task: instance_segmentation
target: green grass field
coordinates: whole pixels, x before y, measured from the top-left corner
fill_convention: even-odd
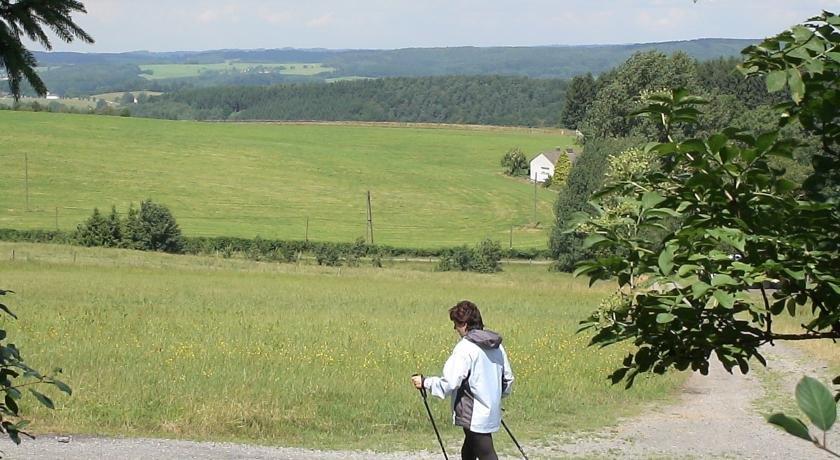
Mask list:
[[[371,191],[375,243],[405,247],[439,247],[474,243],[487,236],[508,245],[512,227],[514,248],[545,248],[556,193],[503,175],[499,163],[504,152],[517,145],[530,155],[558,146],[570,146],[572,138],[547,130],[403,127],[343,124],[226,124],[61,114],[0,111],[0,165],[0,228],[32,229],[73,229],[97,207],[107,213],[114,204],[120,212],[148,197],[170,207],[186,235],[304,239],[307,221],[311,241],[351,241],[366,234],[366,192]],[[28,160],[29,212],[26,208],[25,156]],[[532,226],[536,190],[538,229]]]
[[[279,72],[286,75],[310,76],[334,71],[334,68],[324,66],[320,63],[250,63],[234,61],[209,64],[145,64],[138,66],[145,71],[151,71],[152,75],[142,74],[143,78],[153,79],[197,77],[201,72],[214,71],[228,71],[243,72],[250,71],[256,67],[261,67],[267,70]]]
[[[464,297],[479,303],[489,328],[502,332],[517,380],[512,397],[508,400],[506,418],[521,441],[531,444],[568,432],[597,428],[671,397],[685,376],[681,374],[640,378],[630,391],[609,384],[605,376],[620,363],[626,347],[587,348],[588,336],[574,334],[579,320],[597,305],[606,288],[587,289],[585,282],[535,266],[507,266],[502,274],[433,273],[430,265],[342,268],[255,263],[249,261],[62,246],[0,243],[0,287],[17,291],[3,300],[21,319],[1,321],[30,364],[42,369],[65,368],[64,380],[75,389],[72,397],[55,396],[59,407],[54,411],[38,408],[34,399],[24,402],[34,431],[243,441],[324,448],[436,449],[420,396],[408,383],[411,373],[438,374],[457,339],[445,310]],[[447,422],[448,404],[436,399],[431,405],[451,451],[457,448],[462,433]],[[512,450],[509,441],[499,442],[504,451]]]

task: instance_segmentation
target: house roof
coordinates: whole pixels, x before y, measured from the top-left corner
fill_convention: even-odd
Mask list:
[[[570,162],[573,163],[575,162],[578,155],[573,148],[565,148],[565,152],[569,158]]]
[[[574,150],[573,148],[567,148],[564,150],[558,149],[542,152],[535,156],[532,161],[541,155],[545,157],[553,164],[557,164],[556,163],[561,153],[565,153],[569,158],[570,162],[574,163],[578,154]]]
[[[551,163],[552,164],[556,164],[558,158],[561,153],[561,151],[557,150],[552,150],[550,151],[542,152],[535,157],[534,159],[535,159],[541,155],[547,158]]]

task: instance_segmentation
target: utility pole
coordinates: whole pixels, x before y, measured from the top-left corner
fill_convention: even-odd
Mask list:
[[[29,197],[28,174],[28,153],[25,153],[25,209],[27,212],[30,210],[29,203]]]
[[[59,229],[58,218],[58,207],[55,207],[55,223],[56,231],[60,230]]]
[[[510,229],[510,236],[509,245],[509,249],[512,249],[512,244],[513,230],[513,226],[511,226]]]
[[[368,226],[370,238],[370,244],[374,246],[374,236],[372,219],[371,196],[370,191],[367,191],[367,208]]]
[[[305,230],[305,242],[308,242],[308,238],[309,222],[309,218],[307,215],[306,219]]]

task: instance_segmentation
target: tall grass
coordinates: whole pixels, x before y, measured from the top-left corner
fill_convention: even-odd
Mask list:
[[[75,391],[72,397],[56,397],[59,407],[54,412],[26,405],[36,430],[99,434],[164,436],[320,447],[394,449],[431,448],[429,427],[420,398],[408,381],[412,373],[438,374],[457,339],[445,310],[460,299],[472,299],[481,307],[488,327],[503,334],[516,377],[514,393],[507,403],[506,418],[526,443],[567,431],[600,427],[649,403],[667,398],[683,378],[678,374],[640,380],[630,392],[610,385],[604,377],[619,363],[626,348],[587,349],[587,337],[575,334],[577,322],[596,306],[604,292],[564,275],[552,274],[537,266],[510,266],[501,274],[435,273],[417,263],[409,268],[329,268],[58,246],[0,243],[0,287],[17,291],[7,301],[21,319],[2,323],[32,365],[47,369],[59,364]],[[456,443],[461,433],[447,423],[449,405],[438,401],[432,405],[447,442]]]

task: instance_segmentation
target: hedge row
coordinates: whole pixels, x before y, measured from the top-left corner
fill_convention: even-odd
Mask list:
[[[322,242],[291,240],[276,240],[257,237],[252,239],[232,237],[183,237],[183,253],[199,255],[224,255],[243,254],[250,258],[261,260],[289,260],[298,254],[314,255],[335,252],[342,257],[410,257],[423,258],[447,256],[459,248],[405,248],[382,245],[369,245],[362,241],[350,242]],[[55,230],[28,230],[0,229],[0,241],[67,244],[76,244],[73,233]],[[547,259],[549,255],[548,249],[501,249],[501,256],[507,259]]]

